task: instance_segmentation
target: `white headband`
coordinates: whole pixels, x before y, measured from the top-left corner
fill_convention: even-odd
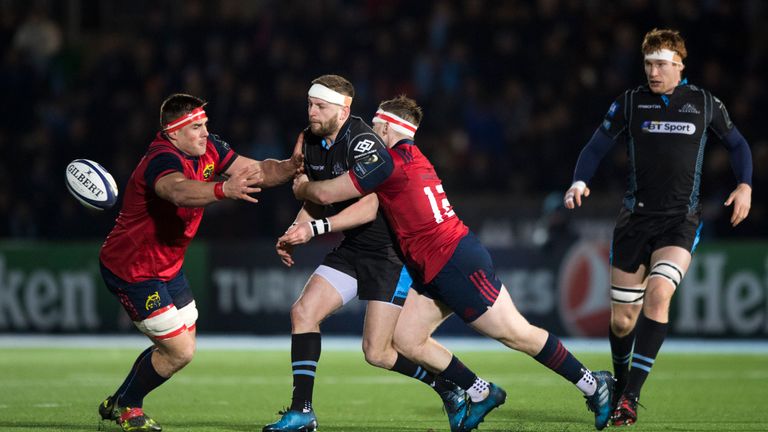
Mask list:
[[[308,92],[308,96],[324,100],[330,103],[350,107],[352,102],[352,97],[344,95],[321,84],[315,83],[310,88]]]
[[[682,65],[682,63],[678,61],[674,60],[674,56],[678,53],[668,49],[662,49],[645,55],[645,60],[661,60],[668,61],[675,64]]]
[[[406,136],[413,138],[418,127],[412,123],[407,121],[396,115],[386,111],[379,109],[376,113],[372,121],[374,123],[389,123],[393,130]]]

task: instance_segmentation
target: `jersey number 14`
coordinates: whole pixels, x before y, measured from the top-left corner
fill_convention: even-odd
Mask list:
[[[455,211],[451,207],[450,203],[446,197],[442,184],[435,185],[435,193],[430,186],[424,187],[424,192],[428,199],[435,219],[438,224],[444,222],[444,220],[455,215]],[[440,199],[440,203],[444,212],[444,214],[438,206],[437,199]]]

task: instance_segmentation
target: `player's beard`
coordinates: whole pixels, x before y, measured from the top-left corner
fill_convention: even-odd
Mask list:
[[[310,123],[310,129],[315,136],[324,137],[331,136],[337,132],[339,125],[338,118],[334,117],[323,123]]]

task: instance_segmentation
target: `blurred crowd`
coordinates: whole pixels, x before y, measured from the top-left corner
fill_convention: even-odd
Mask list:
[[[357,87],[352,112],[370,121],[379,101],[405,92],[424,106],[425,117],[416,140],[436,165],[451,197],[493,196],[501,202],[517,201],[539,205],[547,194],[568,188],[577,156],[617,94],[645,82],[640,47],[644,33],[655,27],[678,28],[686,39],[689,53],[684,76],[720,97],[752,148],[755,163],[753,215],[735,235],[764,237],[768,231],[758,222],[764,218],[768,139],[760,125],[766,118],[768,55],[768,5],[759,0],[729,1],[574,0],[358,1],[326,0],[298,1],[110,0],[0,1],[0,149],[6,168],[0,171],[0,238],[101,239],[111,227],[118,209],[97,215],[79,205],[66,191],[63,177],[66,164],[77,157],[96,160],[112,172],[121,188],[158,129],[159,104],[169,93],[184,92],[206,98],[211,131],[220,134],[239,153],[257,158],[287,158],[297,133],[306,125],[306,92],[312,78],[329,72],[344,75]],[[260,193],[261,204],[227,203],[209,207],[202,234],[234,238],[273,238],[288,226],[298,208],[287,186]],[[714,136],[707,152],[702,190],[709,220],[728,220],[720,205],[734,185],[728,155]],[[625,147],[618,144],[594,178],[594,193],[616,197],[604,214],[614,216],[625,184]]]

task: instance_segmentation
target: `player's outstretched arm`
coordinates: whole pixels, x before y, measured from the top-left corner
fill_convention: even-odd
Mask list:
[[[305,174],[297,176],[294,180],[293,189],[295,197],[300,200],[309,201],[319,204],[326,205],[362,196],[362,195],[355,186],[349,175],[343,174],[331,180],[317,181],[310,182]]]
[[[158,179],[155,183],[155,192],[162,198],[180,207],[201,207],[224,198],[243,200],[254,203],[259,201],[248,194],[260,192],[260,188],[254,186],[261,181],[261,172],[253,166],[248,165],[235,172],[224,182],[213,183],[188,179],[181,172],[173,172]]]
[[[378,210],[378,197],[374,194],[370,194],[363,197],[355,203],[347,207],[339,213],[328,218],[316,219],[300,223],[295,223],[287,230],[285,234],[278,239],[278,246],[283,245],[296,245],[306,243],[315,236],[325,234],[332,231],[342,231],[354,228],[374,220]]]
[[[288,159],[283,160],[271,159],[267,159],[260,161],[241,156],[236,159],[225,173],[227,175],[249,165],[254,167],[253,169],[260,171],[262,177],[258,185],[261,187],[273,187],[287,182],[300,172],[303,166],[303,155],[302,151],[303,139],[303,132],[300,133],[294,146],[292,156]]]
[[[319,217],[322,213],[322,208],[310,202],[305,202],[296,217],[293,223],[289,227],[286,233],[296,226],[300,225],[304,225],[315,218]],[[275,246],[276,247],[276,251],[281,260],[287,267],[291,267],[295,263],[292,256],[295,245],[287,243],[278,239]]]
[[[746,183],[740,183],[729,196],[723,205],[728,206],[733,205],[733,209],[732,216],[730,220],[732,226],[736,226],[748,217],[751,206],[751,198],[752,190],[751,186]]]

